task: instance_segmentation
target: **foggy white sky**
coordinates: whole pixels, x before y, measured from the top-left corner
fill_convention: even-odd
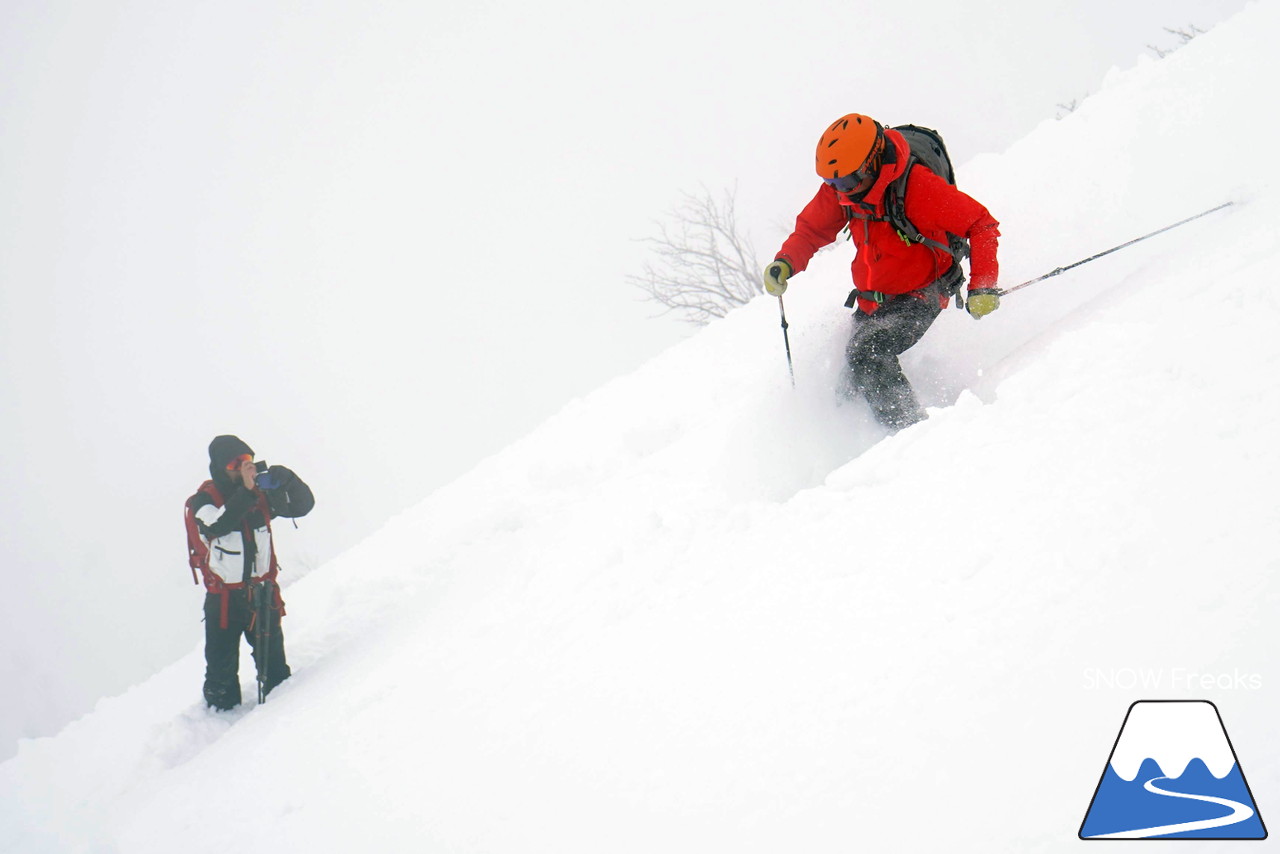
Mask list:
[[[957,161],[1005,147],[1065,102],[1096,90],[1106,70],[1177,42],[1161,26],[1211,25],[1244,5],[1243,0],[938,4],[929,16],[876,3],[586,3],[294,3],[10,2],[0,7],[0,226],[1,560],[10,591],[0,608],[0,683],[19,701],[0,712],[0,759],[10,754],[14,736],[48,734],[105,692],[118,690],[198,643],[200,595],[184,565],[180,504],[204,476],[211,436],[235,431],[268,460],[294,466],[317,490],[318,510],[282,536],[295,570],[328,557],[594,386],[641,363],[683,334],[623,282],[643,261],[642,239],[682,191],[738,185],[741,213],[764,260],[812,190],[811,149],[820,127],[849,110],[942,128]],[[760,346],[778,345],[771,327]]]

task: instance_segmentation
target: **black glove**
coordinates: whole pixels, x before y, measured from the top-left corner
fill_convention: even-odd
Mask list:
[[[269,467],[267,471],[256,475],[256,485],[263,490],[272,490],[284,487],[296,477],[291,470],[283,466],[276,465]]]
[[[276,465],[269,468],[266,476],[279,486],[265,488],[272,516],[294,518],[304,516],[313,509],[315,501],[312,491],[293,471],[283,466]]]

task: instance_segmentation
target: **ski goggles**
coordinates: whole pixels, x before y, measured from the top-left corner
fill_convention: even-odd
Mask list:
[[[226,470],[230,472],[238,471],[244,463],[252,460],[252,455],[248,454],[241,454],[226,464]]]

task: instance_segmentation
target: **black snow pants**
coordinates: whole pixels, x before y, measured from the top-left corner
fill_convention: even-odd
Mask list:
[[[924,419],[925,414],[901,368],[898,357],[918,342],[941,313],[941,309],[930,292],[925,299],[903,296],[885,301],[873,314],[855,313],[853,331],[846,350],[853,389],[865,398],[878,421],[891,430],[898,430]]]
[[[271,622],[267,650],[257,650],[255,643],[255,633],[251,630],[253,610],[245,589],[228,591],[227,628],[220,627],[222,602],[221,594],[207,593],[204,605],[206,671],[203,692],[207,705],[220,710],[230,709],[241,703],[241,690],[238,672],[241,636],[249,641],[258,674],[265,676],[265,688],[268,692],[291,675],[285,656],[279,609],[271,609]],[[266,652],[266,670],[263,675],[263,656]]]

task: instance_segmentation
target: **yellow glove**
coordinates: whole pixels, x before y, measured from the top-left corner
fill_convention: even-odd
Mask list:
[[[981,288],[970,290],[967,303],[967,309],[971,316],[978,319],[990,314],[998,309],[1000,304],[1000,290],[995,288]]]
[[[764,272],[764,290],[772,296],[781,297],[787,288],[787,281],[792,273],[792,268],[786,260],[778,259],[767,266]]]

